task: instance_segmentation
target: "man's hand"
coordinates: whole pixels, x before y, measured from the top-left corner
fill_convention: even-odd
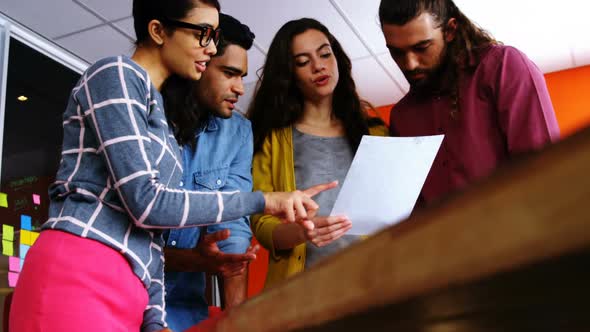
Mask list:
[[[228,229],[208,234],[203,234],[199,240],[197,245],[194,250],[201,256],[202,269],[207,272],[214,274],[218,274],[226,278],[237,276],[245,272],[249,262],[256,259],[256,254],[260,248],[258,245],[249,247],[247,251],[243,254],[231,254],[223,253],[218,247],[217,242],[227,239],[230,235],[230,231]]]

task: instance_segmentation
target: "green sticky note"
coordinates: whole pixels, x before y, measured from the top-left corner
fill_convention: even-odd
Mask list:
[[[8,256],[13,256],[14,254],[14,244],[12,241],[4,240],[2,242],[3,255]]]
[[[5,193],[1,193],[0,191],[0,207],[8,208],[7,194]]]
[[[14,241],[14,228],[13,226],[4,224],[2,228],[2,239],[5,240]]]

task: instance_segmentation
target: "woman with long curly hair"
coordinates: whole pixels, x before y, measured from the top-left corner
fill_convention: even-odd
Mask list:
[[[366,111],[367,105],[359,99],[351,72],[351,62],[339,43],[324,25],[314,19],[303,18],[286,23],[278,31],[271,44],[255,96],[249,110],[254,136],[253,182],[255,190],[274,191],[294,190],[319,181],[325,182],[333,180],[343,181],[363,135],[386,135],[387,131],[380,120],[368,118]],[[266,286],[270,285],[310,266],[322,258],[354,242],[357,237],[344,234],[351,228],[351,221],[345,216],[329,216],[339,190],[335,189],[318,194],[317,201],[321,207],[317,214],[312,220],[315,226],[314,230],[306,230],[297,225],[287,225],[271,215],[255,215],[252,219],[253,230],[258,241],[271,252]]]

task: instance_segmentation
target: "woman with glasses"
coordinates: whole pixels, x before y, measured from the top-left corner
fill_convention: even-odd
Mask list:
[[[387,131],[380,120],[368,118],[364,106],[369,106],[359,99],[351,73],[351,62],[339,43],[326,27],[316,20],[305,18],[286,23],[276,34],[270,46],[257,91],[249,110],[254,136],[253,183],[255,190],[274,191],[288,191],[306,187],[309,183],[334,180],[343,181],[362,136],[367,134],[386,135]],[[344,235],[351,227],[351,221],[345,216],[329,216],[339,190],[331,190],[320,194],[315,198],[321,207],[313,220],[314,230],[305,229],[296,224],[286,225],[277,218],[268,214],[254,215],[251,220],[254,233],[259,242],[270,251],[269,265],[266,286],[271,285],[312,265],[323,257],[327,256],[357,240],[354,236]]]
[[[264,211],[291,221],[298,221],[311,227],[307,212],[318,208],[309,196],[332,185],[317,186],[305,192],[275,193],[198,192],[182,190],[182,161],[179,148],[173,134],[173,123],[167,123],[159,90],[165,80],[172,74],[197,81],[216,51],[219,4],[216,0],[133,0],[134,25],[137,37],[137,47],[132,57],[118,56],[100,60],[87,70],[72,91],[63,119],[64,135],[61,163],[55,181],[49,189],[50,197],[49,219],[43,224],[41,235],[29,252],[14,294],[10,316],[10,330],[19,332],[42,331],[143,331],[147,332],[167,330],[165,320],[162,230],[221,222]]]

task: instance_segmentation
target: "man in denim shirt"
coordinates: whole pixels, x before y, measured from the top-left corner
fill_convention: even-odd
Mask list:
[[[252,191],[251,167],[253,150],[251,124],[245,117],[233,110],[238,99],[244,92],[242,79],[247,73],[247,51],[252,45],[254,36],[249,29],[231,16],[220,14],[220,27],[223,32],[217,55],[211,59],[200,81],[196,83],[194,91],[201,113],[205,114],[195,138],[195,148],[185,145],[183,151],[184,172],[182,185],[185,189],[204,191]],[[205,295],[205,272],[220,274],[223,278],[224,291],[223,295],[225,308],[236,305],[246,300],[247,280],[247,262],[255,258],[256,248],[249,248],[252,237],[248,217],[236,221],[207,227],[181,229],[169,231],[165,248],[166,268],[165,280],[167,293],[166,298],[167,321],[172,331],[183,331],[208,317],[208,305]]]

